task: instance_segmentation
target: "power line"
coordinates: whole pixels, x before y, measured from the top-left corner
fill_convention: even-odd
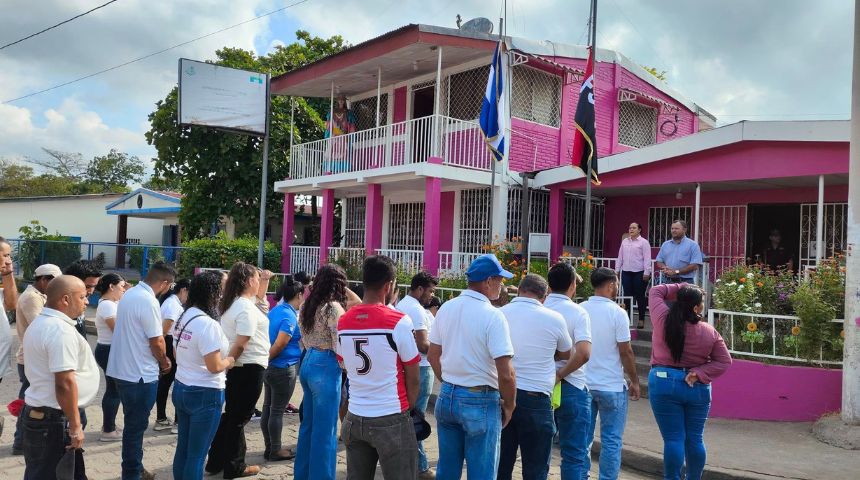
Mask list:
[[[299,1],[278,9],[221,29],[195,38],[149,54],[128,61],[75,79],[67,82],[34,92],[15,98],[3,101],[3,105],[31,97],[91,78],[126,66],[149,58],[197,41],[223,32],[274,14],[310,1],[308,0],[299,0]]]
[[[0,46],[0,50],[4,49],[34,37],[65,24],[70,22],[76,19],[86,15],[117,1],[118,0],[110,0],[110,1],[89,10],[64,21],[44,29],[38,32],[32,34],[28,36],[7,44],[6,45]]]

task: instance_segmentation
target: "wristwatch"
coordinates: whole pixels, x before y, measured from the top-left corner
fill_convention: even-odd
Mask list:
[[[675,268],[674,273],[676,276],[680,274],[680,272],[677,268],[676,270]]]

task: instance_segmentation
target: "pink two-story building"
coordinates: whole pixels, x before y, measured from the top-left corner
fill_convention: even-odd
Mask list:
[[[587,53],[585,47],[505,37],[509,65],[510,153],[504,161],[492,166],[477,123],[496,36],[428,25],[408,25],[273,79],[274,94],[326,98],[344,96],[350,101],[356,132],[292,146],[290,177],[276,183],[275,189],[291,198],[307,193],[323,197],[320,245],[293,245],[292,215],[284,217],[283,271],[312,270],[336,256],[383,252],[409,268],[426,268],[434,272],[463,269],[488,241],[520,236],[521,173],[533,173],[529,231],[551,233],[551,258],[583,245],[584,184],[582,171],[570,166],[574,114]],[[771,228],[779,228],[795,255],[795,265],[805,265],[844,247],[847,190],[848,122],[743,122],[714,129],[715,118],[618,52],[598,49],[595,85],[598,153],[602,184],[594,188],[592,250],[595,256],[614,257],[629,221],[639,221],[655,249],[667,236],[672,219],[683,218],[691,224],[690,233],[711,259],[710,275],[763,249]],[[342,202],[340,239],[333,238],[335,203]],[[495,187],[491,193],[491,166],[496,168]]]

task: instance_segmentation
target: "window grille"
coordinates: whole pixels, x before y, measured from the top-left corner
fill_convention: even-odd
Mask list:
[[[847,243],[847,203],[832,203],[824,205],[824,222],[823,235],[824,250],[822,258],[826,258],[845,251]],[[800,265],[801,271],[807,267],[815,265],[817,242],[816,234],[817,222],[817,204],[801,204],[801,212]]]
[[[565,202],[564,222],[565,232],[564,245],[574,247],[584,247],[584,231],[585,199],[579,196],[566,195]],[[591,230],[591,254],[598,257],[603,256],[605,206],[602,199],[592,199]]]
[[[658,248],[667,240],[671,239],[671,225],[676,220],[684,220],[688,226],[688,236],[691,236],[692,221],[693,217],[692,212],[692,207],[651,207],[649,210],[647,237],[653,248]]]
[[[554,127],[558,127],[560,123],[561,95],[562,81],[561,77],[524,65],[513,66],[513,80],[511,94],[511,115],[518,118]]]
[[[423,250],[423,229],[425,204],[421,202],[391,204],[389,214],[389,237],[388,248],[398,250]]]
[[[354,197],[345,199],[344,208],[344,214],[346,217],[346,223],[344,233],[344,247],[351,248],[363,248],[365,245],[365,225],[366,197]]]
[[[529,222],[529,231],[533,233],[545,233],[549,231],[549,192],[541,190],[530,189]],[[522,236],[521,227],[521,204],[522,192],[521,188],[511,188],[509,191],[507,227],[507,234],[509,240],[513,238]]]
[[[483,253],[482,246],[487,243],[490,230],[489,208],[490,196],[489,188],[481,189],[465,190],[461,192],[459,251],[467,253]]]
[[[619,126],[618,139],[619,143],[628,146],[638,148],[648,146],[656,143],[657,123],[657,109],[634,102],[626,101],[619,104]]]
[[[487,65],[448,76],[447,89],[448,93],[447,100],[447,116],[462,120],[475,120],[479,119],[490,67]]]
[[[376,127],[376,115],[377,97],[374,96],[352,102],[351,109],[356,121],[356,130],[359,131],[370,129]],[[380,111],[380,126],[387,125],[388,109],[388,93],[381,94]]]

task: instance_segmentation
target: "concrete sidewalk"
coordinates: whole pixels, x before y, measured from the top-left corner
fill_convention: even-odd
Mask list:
[[[812,434],[812,423],[787,423],[740,420],[710,419],[705,427],[705,438],[708,454],[705,479],[802,479],[807,480],[830,479],[860,479],[860,456],[857,452],[833,447],[817,441]],[[625,430],[622,460],[625,465],[641,471],[658,475],[662,475],[662,440],[647,399],[630,402],[627,425]],[[595,440],[595,451],[599,442]]]

